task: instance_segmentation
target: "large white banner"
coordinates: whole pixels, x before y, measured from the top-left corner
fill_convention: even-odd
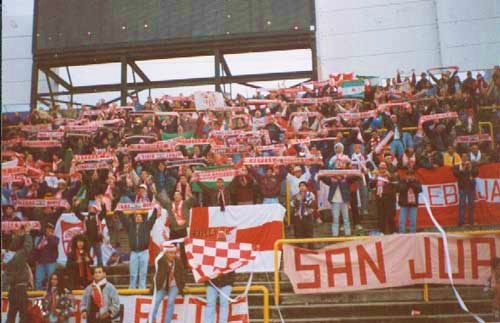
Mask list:
[[[172,323],[201,323],[205,322],[204,317],[206,306],[206,300],[202,298],[190,295],[187,295],[183,298],[180,296],[176,298],[174,313]],[[124,317],[123,322],[130,323],[146,323],[153,306],[152,303],[152,296],[148,295],[120,295],[120,301],[124,308]],[[229,323],[248,323],[249,319],[247,298],[244,297],[229,305]],[[75,298],[75,312],[68,322],[73,323],[80,323],[85,321],[81,319],[80,306],[82,295],[77,295]],[[166,297],[158,309],[156,322],[164,322],[168,300]],[[7,298],[2,298],[2,308],[1,323],[6,321],[8,309],[8,302]],[[219,306],[217,306],[217,319],[219,314]]]

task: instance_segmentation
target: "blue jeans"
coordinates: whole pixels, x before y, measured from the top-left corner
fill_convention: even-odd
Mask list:
[[[416,233],[416,229],[417,207],[400,207],[399,231],[399,233],[405,233],[406,227],[407,217],[409,217],[410,223],[410,233]]]
[[[341,203],[333,202],[332,205],[332,218],[333,216],[332,225],[332,235],[334,236],[338,236],[339,234],[339,221],[340,213],[342,213],[344,225],[344,232],[346,236],[352,235],[351,234],[349,215],[348,208],[348,203]]]
[[[47,277],[47,281],[49,281],[51,276],[54,272],[56,268],[56,263],[54,262],[55,263],[42,264],[38,264],[36,265],[35,278],[35,289],[37,290],[41,290],[42,288],[42,283],[46,276]]]
[[[402,140],[393,140],[390,144],[391,151],[397,158],[401,158],[404,153],[405,148],[404,147]]]
[[[464,224],[465,212],[466,202],[468,205],[468,216],[469,224],[473,224],[474,203],[475,191],[474,189],[460,189],[459,192],[459,225],[463,225]]]
[[[413,148],[414,146],[413,138],[411,134],[407,132],[403,132],[402,135],[402,139],[405,150],[407,148]]]
[[[103,264],[102,251],[101,247],[101,243],[99,242],[97,242],[92,245],[92,246],[94,253],[97,259],[97,264],[102,266]]]
[[[270,204],[279,203],[279,199],[276,197],[274,198],[264,198],[263,200],[263,204]]]
[[[168,296],[167,303],[167,307],[165,317],[165,323],[170,323],[174,312],[175,304],[175,299],[178,294],[178,288],[175,286],[170,287],[168,292],[164,289],[156,291],[156,297],[154,300],[154,305],[152,315],[152,319],[151,323],[156,322],[156,318],[160,304],[164,301],[165,296]]]
[[[130,262],[129,261],[130,280],[129,289],[135,289],[137,288],[142,289],[146,289],[146,282],[148,265],[149,255],[149,250],[145,249],[147,250],[136,252],[138,251],[131,251]]]
[[[216,323],[216,307],[217,297],[219,297],[220,306],[219,319],[219,323],[228,323],[229,307],[229,301],[224,297],[220,295],[216,289],[212,286],[208,285],[206,290],[207,304],[205,312],[205,323]],[[228,285],[218,289],[228,296],[231,294],[232,286]]]

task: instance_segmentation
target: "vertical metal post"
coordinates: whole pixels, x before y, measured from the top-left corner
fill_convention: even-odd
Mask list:
[[[127,72],[128,74],[127,67],[127,59],[124,55],[123,57],[122,55],[121,60],[121,106],[125,106],[127,102],[127,96],[128,92],[127,87]]]
[[[55,104],[54,97],[53,93],[52,88],[49,77],[47,73],[45,73],[44,72],[47,83],[47,84],[49,91],[51,99],[51,108],[53,108]]]
[[[31,85],[30,104],[31,111],[32,111],[36,110],[37,106],[38,98],[38,67],[35,60],[33,60],[32,67]]]
[[[222,92],[221,85],[221,73],[220,68],[221,70],[221,57],[220,52],[219,50],[215,50],[214,53],[215,73],[215,91],[220,92]]]
[[[69,82],[71,86],[72,88],[73,86],[72,80],[71,76],[70,71],[68,66],[66,66],[66,70]],[[73,92],[74,91],[70,90],[70,104],[73,105]]]

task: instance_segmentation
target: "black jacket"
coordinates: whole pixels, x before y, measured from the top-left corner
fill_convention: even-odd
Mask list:
[[[148,249],[149,245],[150,238],[150,234],[157,217],[157,212],[155,208],[151,217],[145,221],[138,223],[131,219],[131,215],[126,215],[120,212],[119,217],[126,230],[128,233],[129,244],[131,251],[143,251]]]
[[[168,291],[170,286],[170,282],[168,281],[169,277],[168,273],[170,272],[170,267],[166,260],[166,255],[163,255],[158,261],[158,268],[155,277],[154,283],[157,289],[158,290],[165,287],[166,291]],[[177,258],[176,257],[174,265],[174,277],[176,285],[180,293],[183,294],[183,290],[185,286],[185,282],[186,282],[184,265],[182,261]],[[167,279],[166,285],[164,284]]]
[[[86,229],[85,234],[88,240],[91,245],[97,242],[102,242],[102,236],[99,232],[98,224],[96,218],[97,214],[89,212],[87,216],[83,216],[78,208],[75,212],[76,217],[81,220],[84,224]],[[102,210],[98,216],[101,223],[102,219],[106,219],[106,210],[103,206]]]
[[[230,285],[232,286],[234,284],[235,280],[235,273],[233,272],[229,272],[231,273],[223,274],[214,279],[210,280],[213,284],[219,288]],[[210,285],[210,283],[208,281],[204,284],[206,285]]]
[[[397,189],[399,193],[399,198],[398,202],[401,207],[417,207],[419,203],[418,198],[418,194],[422,191],[422,187],[421,183],[417,180],[409,180],[405,179],[400,181],[397,186]],[[415,195],[415,203],[408,203],[408,191],[411,187],[412,190]]]
[[[453,173],[456,178],[457,178],[458,186],[459,190],[465,190],[469,189],[471,190],[475,190],[475,177],[477,177],[479,173],[479,169],[475,166],[467,167],[462,167],[459,165],[453,168]]]

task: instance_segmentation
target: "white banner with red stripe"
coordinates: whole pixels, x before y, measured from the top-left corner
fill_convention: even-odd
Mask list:
[[[42,208],[46,207],[65,208],[70,206],[66,199],[18,199],[15,201],[15,205],[19,208]]]
[[[455,138],[455,142],[458,143],[473,143],[487,141],[491,141],[492,139],[490,135],[488,134],[478,134],[474,135],[470,135],[458,136]]]
[[[45,148],[62,147],[62,143],[60,141],[56,140],[25,140],[21,143],[23,147],[32,148]]]
[[[456,112],[447,112],[445,113],[440,113],[436,114],[428,115],[421,116],[419,120],[419,124],[422,124],[429,121],[439,120],[443,119],[447,119],[458,118],[458,116]]]
[[[40,230],[41,226],[39,221],[2,221],[1,224],[1,231],[4,232],[9,232],[13,231],[18,230],[23,227],[25,228],[29,228],[31,230]]]
[[[138,154],[135,158],[135,161],[143,161],[160,160],[181,159],[185,158],[184,157],[180,151],[176,151],[174,152],[162,152],[146,153],[142,153]]]
[[[243,175],[243,174],[242,170],[233,168],[228,168],[230,169],[213,170],[207,171],[197,171],[193,172],[191,179],[191,181],[200,181],[215,180],[219,178],[230,177],[238,176],[239,175]]]
[[[243,164],[248,165],[287,165],[292,164],[307,165],[311,165],[315,164],[322,165],[323,163],[322,159],[318,157],[305,157],[283,156],[276,157],[248,157],[243,159]]]
[[[226,206],[225,211],[221,211],[219,207],[197,208],[192,208],[191,213],[189,232],[189,236],[194,239],[215,240],[218,232],[223,230],[226,234],[228,242],[247,243],[252,244],[255,250],[259,250],[256,255],[256,259],[250,265],[239,268],[236,272],[271,272],[274,270],[273,249],[275,240],[282,239],[283,221],[285,210],[281,204],[261,204],[257,205],[233,206]]]

